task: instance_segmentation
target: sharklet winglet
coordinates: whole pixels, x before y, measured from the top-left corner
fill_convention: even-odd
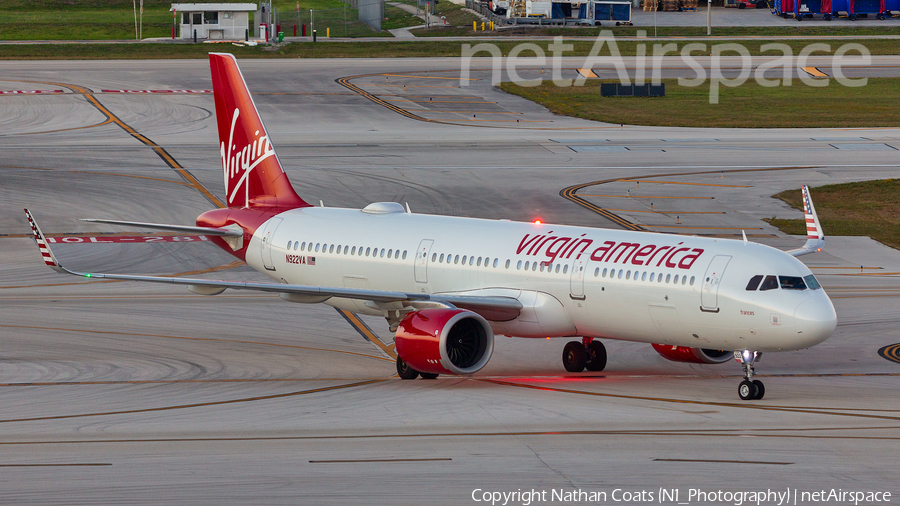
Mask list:
[[[802,185],[802,192],[803,204],[807,234],[807,240],[803,247],[796,249],[787,251],[787,253],[794,256],[798,256],[823,251],[825,236],[810,195],[809,189],[807,185]]]

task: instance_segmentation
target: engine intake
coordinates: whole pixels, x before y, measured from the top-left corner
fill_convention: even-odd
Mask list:
[[[416,371],[423,373],[464,375],[474,373],[483,368],[491,357],[494,340],[493,332],[487,321],[481,316],[471,311],[459,309],[425,309],[410,313],[401,321],[395,335],[396,350],[400,358]]]
[[[670,361],[690,363],[715,364],[727,362],[734,356],[732,351],[707,349],[678,346],[655,344],[651,346],[662,356]]]

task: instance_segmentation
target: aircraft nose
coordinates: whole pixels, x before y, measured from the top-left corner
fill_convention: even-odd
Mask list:
[[[830,299],[825,296],[806,301],[800,304],[795,310],[794,317],[796,329],[801,336],[803,340],[809,342],[809,346],[822,342],[832,335],[836,327],[837,321],[836,313]]]

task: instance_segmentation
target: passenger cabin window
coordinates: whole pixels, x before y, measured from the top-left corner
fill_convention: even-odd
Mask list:
[[[776,276],[768,275],[764,279],[760,288],[760,291],[764,291],[768,290],[777,289],[778,287],[778,282]]]
[[[799,290],[805,290],[806,286],[802,278],[793,276],[779,276],[780,284],[782,289]]]
[[[758,288],[761,281],[762,281],[763,277],[762,275],[756,275],[751,278],[746,287],[746,291],[754,291]]]

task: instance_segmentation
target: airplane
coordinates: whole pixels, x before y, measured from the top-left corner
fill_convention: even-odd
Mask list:
[[[60,265],[30,211],[25,210],[44,262],[56,271],[87,278],[168,283],[187,286],[194,294],[213,295],[232,289],[278,293],[283,300],[299,303],[322,303],[350,312],[384,317],[395,336],[397,374],[403,379],[436,378],[439,374],[470,375],[482,369],[492,356],[495,335],[526,338],[574,337],[564,348],[562,362],[568,372],[603,371],[608,354],[600,338],[650,343],[661,356],[677,362],[712,364],[737,360],[745,373],[737,391],[742,400],[762,400],[766,388],[755,376],[755,365],[763,353],[805,349],[825,341],[836,329],[837,317],[831,301],[810,270],[795,257],[823,249],[825,238],[806,185],[802,187],[808,235],[804,247],[786,252],[768,246],[740,240],[568,226],[552,224],[418,214],[396,202],[374,202],[361,209],[314,206],[302,199],[291,187],[235,59],[231,54],[209,53],[227,207],[203,212],[191,226],[94,219],[85,221],[200,234],[274,281],[261,283],[72,271]]]

